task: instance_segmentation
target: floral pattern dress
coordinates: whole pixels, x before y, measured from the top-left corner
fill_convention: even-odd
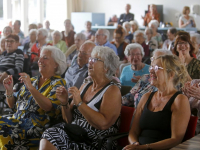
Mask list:
[[[38,88],[38,84],[40,76],[31,78],[32,85],[43,95],[51,100],[53,108],[52,111],[47,112],[40,108],[36,101],[34,99],[32,95],[24,84],[21,89],[17,92],[13,94],[16,100],[16,107],[15,105],[16,111],[12,117],[0,117],[0,150],[14,150],[12,149],[21,150],[26,150],[34,147],[38,148],[40,138],[44,130],[44,126],[51,121],[57,117],[61,112],[60,105],[60,101],[56,97],[56,88],[60,86],[66,86],[66,81],[59,76],[54,76],[44,82],[40,89]]]

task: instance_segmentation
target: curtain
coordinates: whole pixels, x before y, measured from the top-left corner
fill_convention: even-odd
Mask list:
[[[71,19],[71,13],[74,12],[81,12],[82,10],[82,0],[67,0],[67,18],[70,19]]]

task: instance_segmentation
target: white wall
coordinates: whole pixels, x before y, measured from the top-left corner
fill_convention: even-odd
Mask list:
[[[196,4],[200,5],[200,0],[83,0],[83,11],[88,12],[94,12],[105,13],[106,18],[105,22],[108,22],[109,18],[114,14],[115,14],[119,17],[121,13],[124,13],[125,11],[125,6],[127,3],[131,4],[132,8],[130,11],[130,12],[135,14],[135,21],[136,19],[141,26],[143,22],[143,21],[141,18],[141,17],[147,9],[148,4],[152,4],[163,5],[164,22],[172,22],[173,24],[173,26],[177,27],[178,25],[178,23],[175,18],[175,13],[180,12],[182,12],[183,7],[186,6],[191,6],[192,4]]]

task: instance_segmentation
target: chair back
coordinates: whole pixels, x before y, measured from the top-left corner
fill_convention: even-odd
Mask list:
[[[195,136],[195,132],[197,124],[198,117],[196,116],[190,116],[190,118],[186,132],[182,142],[183,142]]]
[[[121,111],[121,122],[120,126],[119,133],[125,132],[129,132],[132,118],[135,108],[133,107],[122,106]],[[118,145],[123,146],[123,147],[129,144],[128,139],[129,138],[125,137],[118,140]]]

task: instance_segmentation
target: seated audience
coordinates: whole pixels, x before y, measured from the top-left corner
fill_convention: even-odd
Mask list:
[[[119,19],[118,20],[118,24],[121,25],[125,22],[127,21],[128,22],[132,21],[133,19],[134,21],[134,14],[130,13],[131,5],[130,4],[126,4],[126,5],[125,9],[126,13],[121,14]]]
[[[200,60],[200,34],[196,33],[194,33],[190,35],[191,37],[191,41],[195,49],[194,54],[195,54],[197,59]]]
[[[156,49],[158,48],[158,42],[152,38],[153,34],[153,30],[151,28],[147,27],[146,26],[145,33],[147,37],[146,39],[146,43],[149,47],[150,52],[150,56],[152,56],[152,52]]]
[[[50,24],[49,20],[46,20],[44,24],[45,24],[45,28],[48,32],[48,35],[46,39],[47,42],[52,41],[52,32],[55,30],[51,29],[50,28]]]
[[[23,47],[25,44],[30,42],[30,38],[29,35],[27,36],[23,39],[22,43]],[[30,24],[28,28],[29,33],[31,29],[37,29],[37,25],[35,24]]]
[[[125,63],[127,59],[124,54],[125,49],[128,44],[129,43],[126,43],[124,39],[125,31],[121,26],[118,26],[117,29],[115,29],[113,34],[114,40],[110,43],[116,46],[118,55],[120,59],[120,61],[125,61]]]
[[[129,63],[132,63],[129,65],[124,67],[120,76],[121,85],[129,86],[133,87],[141,77],[141,76],[145,74],[149,74],[149,69],[148,71],[149,65],[142,63],[142,58],[145,56],[143,47],[139,44],[137,43],[133,43],[135,44],[131,44],[127,45],[127,46],[124,52],[125,56],[128,58]]]
[[[85,25],[86,30],[81,32],[82,33],[86,36],[86,40],[90,40],[94,42],[95,38],[95,31],[93,30],[91,30],[92,22],[88,21],[87,22],[86,20]]]
[[[139,28],[139,26],[137,22],[138,21],[133,20],[135,21],[131,21],[129,22],[131,26],[131,32],[133,35],[134,37],[135,30],[136,32]],[[132,41],[131,40],[131,42],[132,42]]]
[[[169,30],[168,28],[167,35],[168,39],[164,41],[162,48],[162,49],[166,49],[171,50],[173,49],[176,36],[177,31],[176,28],[170,28]]]
[[[185,85],[183,90],[185,95],[188,97],[190,103],[190,107],[193,113],[193,109],[196,109],[197,110],[197,114],[193,114],[196,116],[197,115],[198,117],[196,129],[196,134],[200,134],[200,81],[199,79],[195,79],[190,82],[187,82]]]
[[[52,44],[48,43],[47,45],[46,39],[48,35],[48,31],[46,29],[40,28],[42,29],[38,29],[37,35],[36,40],[37,38],[37,43],[34,44],[31,49],[31,53],[34,53],[32,54],[31,55],[31,62],[37,62],[39,60],[40,54],[40,50],[41,50],[43,46],[50,45]]]
[[[157,88],[154,86],[150,84],[150,75],[148,74],[144,74],[140,79],[130,91],[131,92],[127,94],[122,97],[122,105],[129,106],[129,107],[133,107],[137,108],[138,104],[140,100],[143,95],[149,92],[157,91]],[[158,57],[159,56],[169,55],[173,55],[171,51],[159,49],[156,49],[153,53],[151,60],[152,61]]]
[[[20,73],[23,71],[24,60],[23,53],[20,49],[18,49],[19,42],[19,38],[18,35],[12,34],[11,34],[7,36],[5,42],[5,47],[6,51],[3,52],[1,56],[0,54],[0,84],[2,85],[4,79],[8,77],[10,75],[12,75],[14,82],[14,83],[18,82],[19,74]]]
[[[0,41],[0,56],[5,50],[6,52],[5,43],[5,39],[7,38],[1,38]]]
[[[149,12],[145,15],[146,16],[141,18],[144,20],[143,24],[144,26],[148,26],[149,22],[152,20],[158,20],[156,21],[160,22],[160,15],[157,11],[156,5],[155,4],[151,4],[149,8]]]
[[[193,17],[188,15],[190,14],[190,7],[186,6],[183,8],[183,13],[182,11],[183,15],[179,18],[179,28],[187,28],[196,27],[196,24]]]
[[[43,28],[43,24],[42,23],[38,23],[37,25],[37,29]]]
[[[14,23],[13,28],[13,33],[19,36],[20,40],[19,44],[20,42],[20,46],[21,45],[24,38],[24,34],[21,30],[20,28],[21,26],[21,21],[20,20],[16,20]]]
[[[74,44],[69,48],[65,54],[67,59],[67,62],[68,68],[71,64],[71,62],[74,56],[77,55],[81,46],[86,40],[86,38],[84,34],[82,33],[78,33],[74,35],[75,43],[76,44]]]
[[[2,37],[4,38],[11,34],[12,34],[12,28],[10,26],[6,26],[5,28],[4,26],[3,32],[3,36]]]
[[[53,122],[58,116],[61,112],[60,107],[60,102],[56,96],[56,91],[57,87],[66,85],[65,81],[59,76],[64,72],[66,68],[65,57],[62,52],[58,49],[51,46],[47,46],[42,49],[40,58],[38,62],[41,75],[36,77],[31,78],[25,73],[20,73],[20,77],[19,80],[24,83],[24,84],[18,92],[13,93],[13,78],[11,74],[3,81],[6,91],[6,99],[8,104],[11,109],[16,105],[16,111],[11,118],[4,117],[0,117],[0,129],[4,131],[4,134],[0,134],[1,149],[7,148],[10,149],[30,149],[31,147],[38,146],[40,137],[44,130],[44,126],[48,123]]]
[[[149,64],[150,64],[150,54],[149,47],[150,46],[146,45],[145,40],[146,40],[146,36],[144,32],[140,30],[136,30],[138,31],[135,31],[134,37],[134,41],[142,46],[144,50],[145,56],[144,54],[143,61],[144,61]]]
[[[57,30],[53,31],[51,34],[53,35],[51,35],[53,40],[49,42],[49,43],[58,48],[65,54],[66,50],[67,52],[67,47],[65,42],[63,41],[62,40],[62,36],[61,32],[60,32]]]
[[[179,57],[182,64],[187,68],[188,74],[188,80],[196,79],[200,79],[200,60],[197,59],[193,57],[194,51],[195,49],[190,39],[190,34],[186,32],[182,31],[180,31],[177,36],[175,42],[174,50],[174,54],[178,56]]]
[[[157,32],[157,29],[159,25],[159,22],[156,20],[151,20],[149,24],[148,25],[152,30],[153,32],[152,39],[156,40],[158,43],[158,48],[162,48],[162,44],[163,44],[162,38],[160,34],[160,33]]]
[[[116,133],[118,132],[121,106],[121,96],[120,89],[111,81],[113,74],[115,74],[117,67],[118,69],[119,60],[118,56],[109,47],[96,46],[93,50],[90,58],[89,59],[89,68],[88,73],[91,77],[93,82],[87,83],[81,86],[80,90],[76,87],[72,87],[68,90],[71,95],[72,93],[73,99],[70,105],[68,99],[68,94],[67,90],[63,87],[57,88],[56,93],[57,98],[59,99],[62,105],[62,114],[65,121],[69,124],[74,124],[79,126],[87,131],[89,137],[84,137],[90,139],[91,145],[87,145],[86,143],[82,142],[78,144],[70,138],[67,134],[64,129],[64,124],[60,124],[55,127],[50,128],[45,131],[42,136],[42,139],[40,143],[40,150],[59,149],[97,149],[98,145],[98,137],[105,135]],[[116,149],[116,144],[115,141],[112,145],[112,149]],[[101,149],[106,149],[104,142]]]
[[[123,24],[123,28],[124,28],[126,32],[124,33],[126,33],[125,36],[125,41],[128,43],[132,43],[133,38],[133,34],[130,32],[131,28],[131,26],[129,22],[124,22]]]
[[[64,21],[65,31],[62,31],[62,32],[63,37],[62,40],[65,41],[68,48],[74,44],[74,37],[75,33],[72,28],[71,20],[67,19]]]
[[[109,38],[110,34],[108,30],[104,29],[98,29],[98,30],[95,35],[95,44],[98,46],[106,46],[114,50],[114,51],[118,56],[117,49],[114,45],[109,42]]]
[[[133,123],[128,137],[131,144],[126,146],[124,149],[126,150],[131,149],[169,149],[181,143],[185,134],[189,121],[191,113],[190,112],[190,108],[188,98],[176,89],[175,87],[180,83],[184,84],[187,79],[187,71],[185,67],[181,63],[178,57],[170,55],[166,55],[164,56],[160,56],[153,60],[149,69],[150,75],[150,80],[151,84],[157,87],[158,91],[154,92],[150,92],[143,95],[137,107],[136,112],[134,116]]]
[[[78,50],[78,55],[75,55],[73,59],[72,60],[71,66],[70,66],[65,74],[65,80],[67,84],[68,89],[69,88],[73,86],[80,88],[84,80],[88,75],[88,60],[91,55],[91,53],[95,45],[94,43],[90,41],[86,41],[80,48],[79,52]]]
[[[113,15],[109,20],[107,25],[109,26],[113,26],[118,23],[118,19],[116,15]]]

